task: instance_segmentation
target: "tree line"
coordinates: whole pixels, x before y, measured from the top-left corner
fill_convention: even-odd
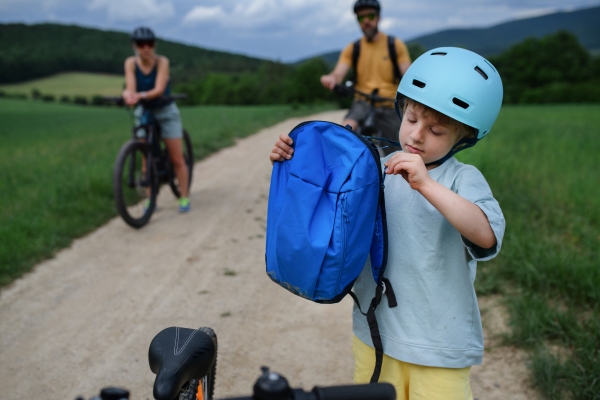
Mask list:
[[[157,50],[170,58],[174,91],[188,94],[187,105],[213,104],[232,105],[271,104],[293,104],[338,101],[342,107],[348,106],[350,100],[333,94],[320,85],[319,77],[330,72],[331,68],[322,58],[316,57],[298,65],[294,65],[220,52],[159,40]],[[14,82],[71,70],[122,74],[124,59],[132,54],[128,35],[124,33],[53,24],[44,24],[28,26],[21,24],[0,24],[0,83]],[[505,103],[545,103],[600,102],[600,56],[593,57],[574,35],[564,30],[541,38],[530,38],[489,59],[497,68],[503,80]],[[408,47],[413,61],[426,50],[417,43],[410,43]],[[58,101],[84,104],[88,101],[81,95],[69,100],[64,96]],[[58,100],[47,94],[32,93],[32,97],[48,101]],[[102,105],[101,96],[94,96],[88,104]]]
[[[566,31],[559,32],[540,38],[529,38],[520,43],[515,45],[500,55],[488,58],[498,70],[503,82],[505,103],[559,103],[582,102],[600,102],[600,56],[593,57],[579,42],[576,36]]]
[[[558,32],[541,38],[529,38],[515,45],[500,55],[489,57],[490,62],[498,69],[504,85],[504,103],[547,103],[600,102],[600,57],[594,57],[578,41],[577,36],[565,31]],[[193,79],[176,87],[176,91],[188,93],[188,104],[275,104],[338,101],[343,106],[348,106],[348,100],[335,95],[320,85],[319,77],[330,72],[331,68],[320,58],[314,58],[294,68],[289,65],[266,62],[256,72],[232,73],[210,73],[201,79]],[[408,46],[413,61],[426,50],[416,42]]]
[[[105,73],[123,74],[124,59],[133,54],[128,33],[56,24],[38,24],[34,25],[14,24],[0,24],[0,83],[14,83],[47,76],[66,71],[98,72]],[[201,48],[158,39],[157,44],[157,52],[168,56],[170,60],[172,79],[176,82],[201,78],[211,71],[234,73],[257,70],[264,61],[256,58]]]

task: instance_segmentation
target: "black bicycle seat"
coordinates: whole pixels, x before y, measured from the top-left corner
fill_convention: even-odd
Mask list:
[[[183,385],[192,379],[199,379],[208,374],[216,358],[217,339],[214,331],[210,328],[205,327],[194,330],[186,328],[170,327],[157,334],[152,341],[149,348],[149,360],[150,368],[156,375],[153,391],[154,399],[159,400],[173,400]]]

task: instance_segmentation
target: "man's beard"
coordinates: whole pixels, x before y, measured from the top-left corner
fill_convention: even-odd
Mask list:
[[[370,42],[372,41],[377,34],[378,32],[378,28],[377,26],[372,29],[367,30],[363,31],[364,34],[367,41]]]

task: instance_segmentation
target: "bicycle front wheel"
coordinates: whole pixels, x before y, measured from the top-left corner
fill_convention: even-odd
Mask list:
[[[118,154],[113,173],[113,191],[116,208],[120,215],[127,224],[135,228],[139,228],[147,224],[155,208],[158,189],[157,175],[154,166],[147,166],[146,159],[148,152],[148,144],[132,139],[124,144]],[[150,173],[146,174],[147,168],[150,168]]]
[[[189,193],[191,186],[194,163],[194,159],[193,150],[191,139],[187,131],[184,128],[183,132],[182,143],[182,147],[184,159],[188,170],[188,193]],[[179,184],[174,169],[171,165],[170,170],[169,182],[173,193],[177,198],[181,197]]]

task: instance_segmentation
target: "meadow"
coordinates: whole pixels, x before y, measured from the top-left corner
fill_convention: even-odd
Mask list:
[[[0,99],[0,118],[2,125],[0,132],[0,249],[0,286],[5,285],[29,270],[35,263],[52,256],[54,252],[69,245],[74,238],[84,235],[116,215],[113,199],[111,178],[114,161],[121,145],[131,137],[132,121],[126,109],[113,107],[91,107],[31,101]],[[210,106],[181,108],[183,122],[192,137],[196,161],[219,149],[233,144],[236,138],[243,137],[286,118],[314,113],[332,108],[331,104],[311,107],[271,106]]]
[[[120,95],[124,84],[124,77],[121,75],[79,72],[65,72],[56,75],[15,84],[8,84],[0,85],[0,90],[8,94],[24,94],[30,97],[34,89],[39,90],[43,95],[47,94],[55,96],[57,100],[62,96],[83,96],[89,98],[95,95],[114,96]]]
[[[505,343],[526,349],[533,383],[547,399],[600,399],[600,188],[598,177],[600,162],[600,105],[504,106],[491,133],[475,147],[459,154],[458,158],[479,168],[487,179],[505,214],[507,225],[502,251],[496,259],[479,265],[475,286],[479,295],[502,294],[508,311],[511,330],[504,338]],[[94,229],[116,214],[112,200],[111,171],[118,149],[129,137],[130,119],[125,109],[68,105],[0,99],[0,117],[3,123],[0,138],[0,283],[4,286],[76,238]],[[197,158],[203,157],[263,127],[289,117],[317,112],[331,106],[303,107],[297,109],[287,106],[216,106],[182,107],[183,123],[191,133]]]
[[[511,333],[505,336],[505,342],[527,349],[530,355],[531,379],[546,399],[600,399],[600,187],[598,177],[600,169],[600,105],[554,106],[505,106],[489,136],[474,148],[459,154],[460,160],[477,166],[486,177],[505,215],[507,226],[502,250],[496,259],[479,265],[475,286],[480,295],[502,293],[510,316]]]

